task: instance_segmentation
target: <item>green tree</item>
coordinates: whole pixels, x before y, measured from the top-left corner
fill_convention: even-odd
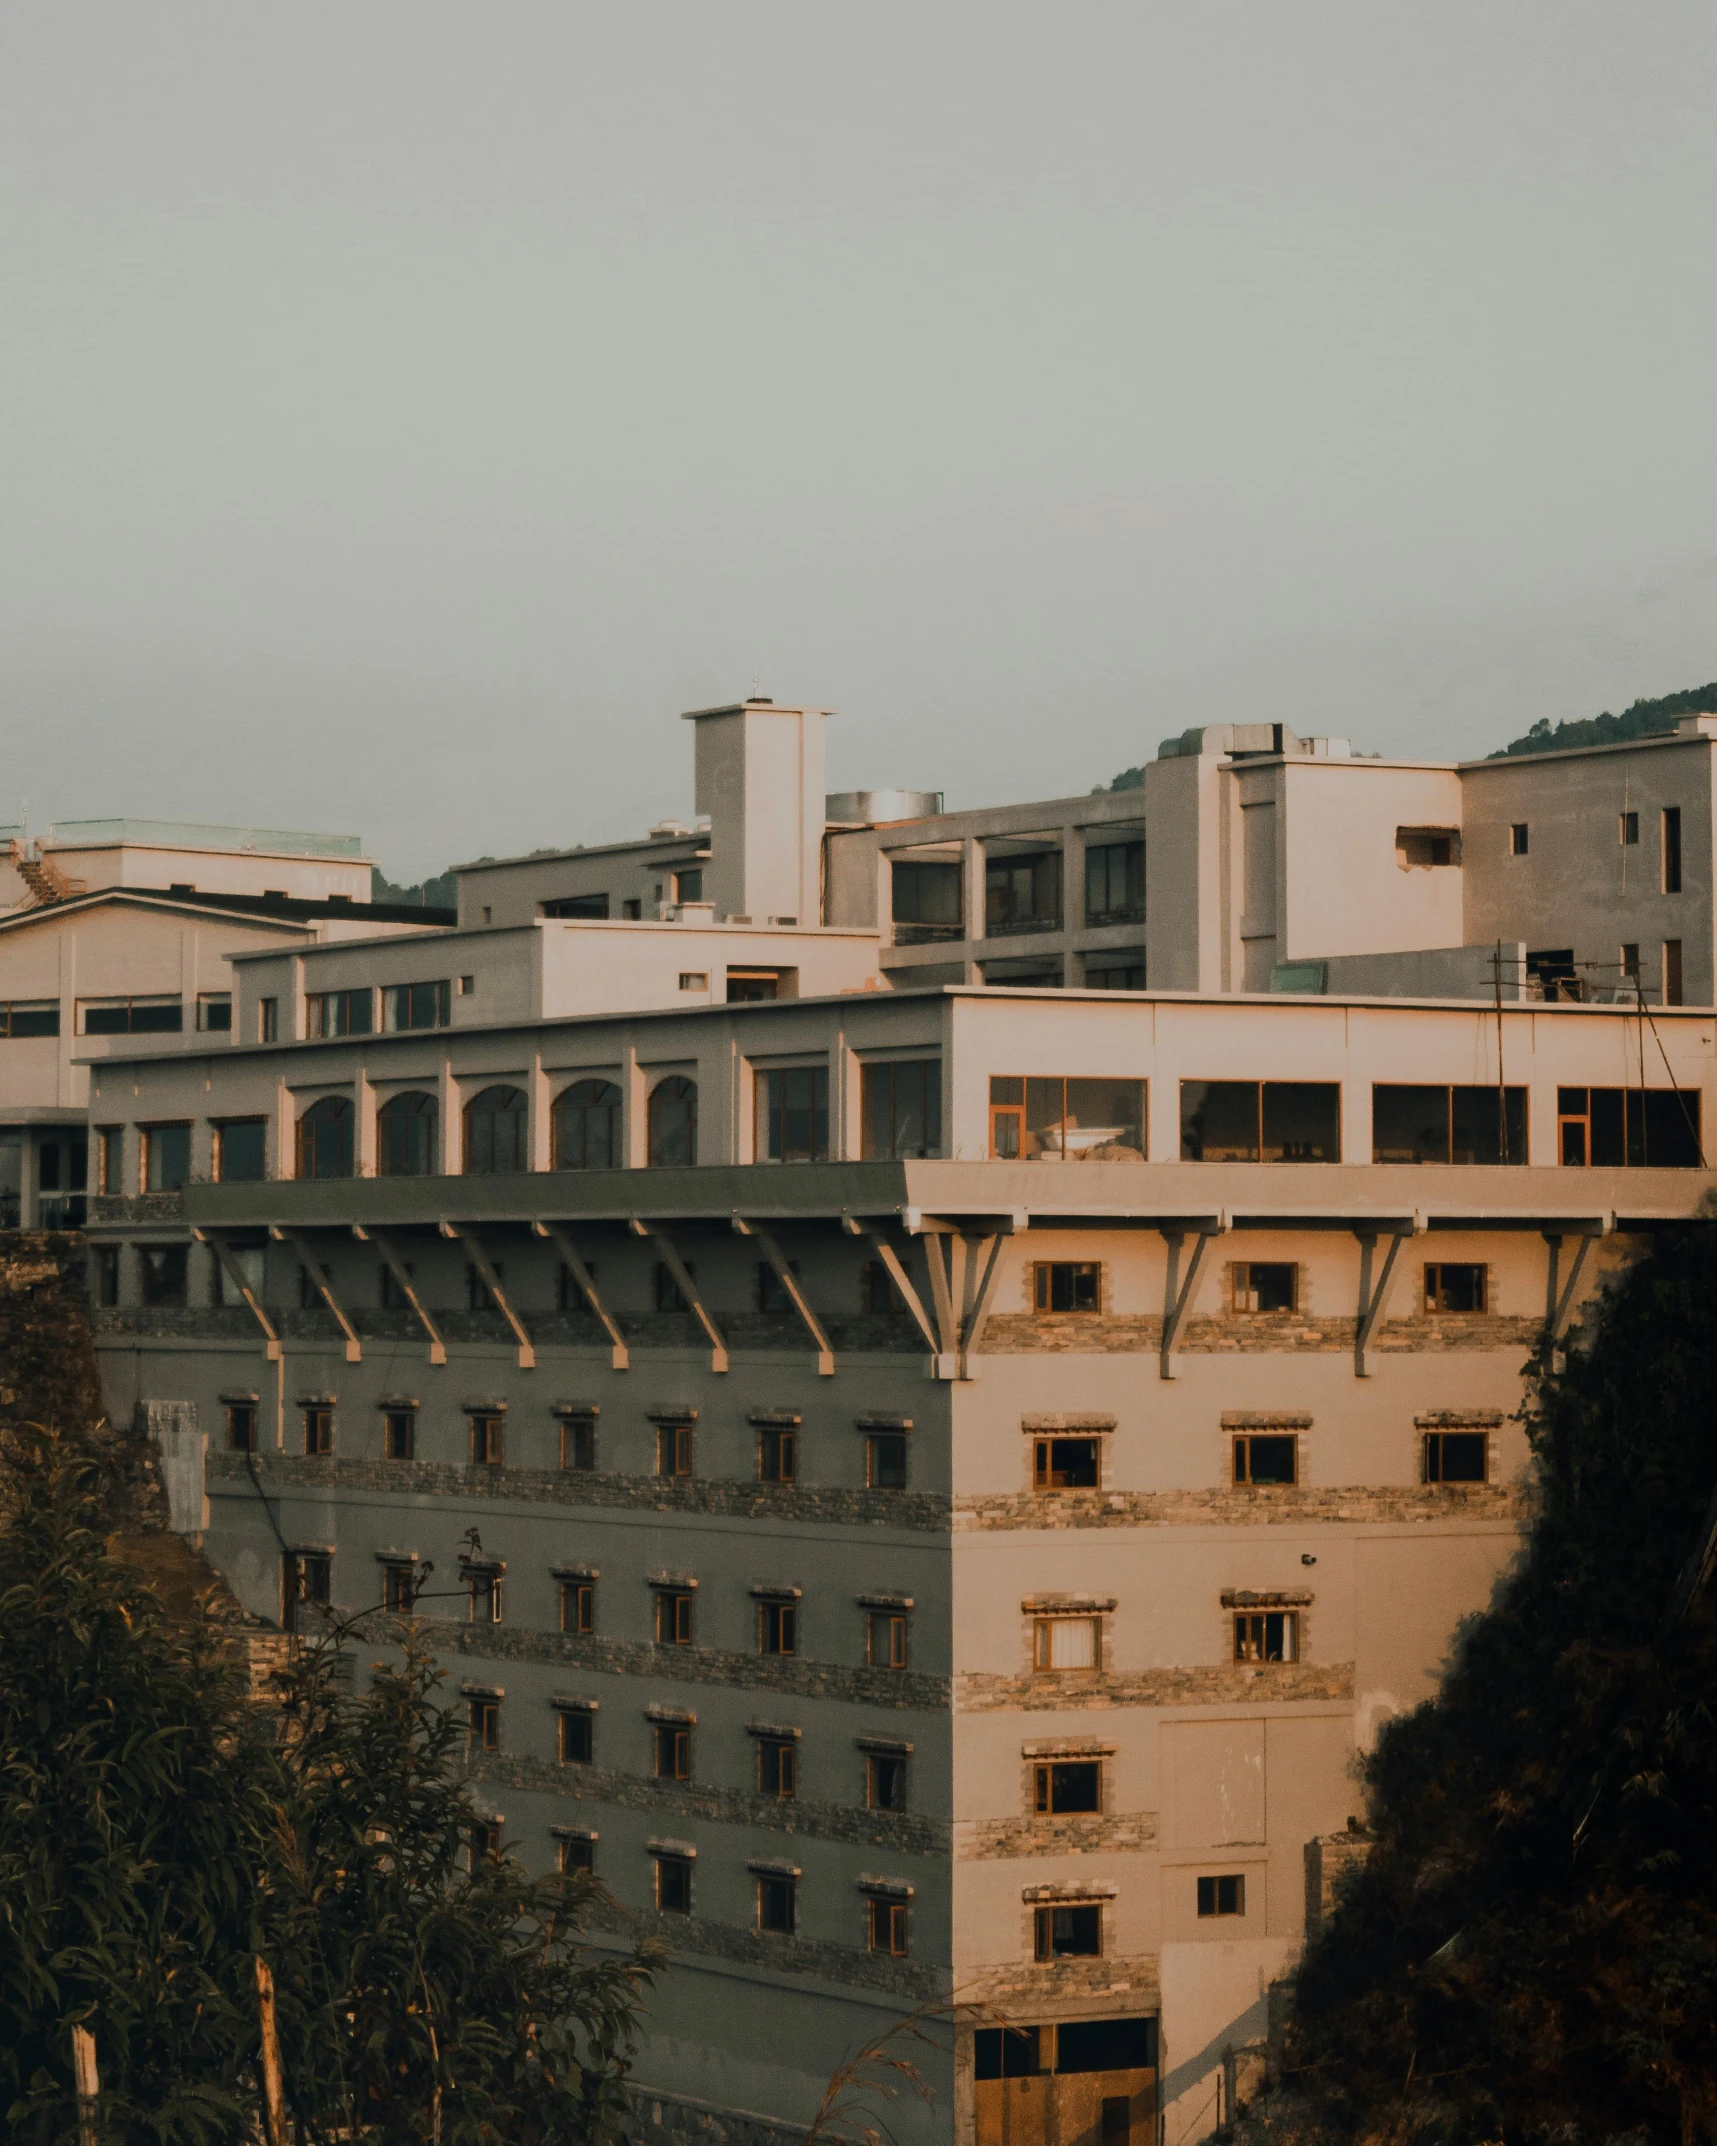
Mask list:
[[[1290,2077],[1313,2111],[1313,2136],[1400,2141],[1687,2140],[1717,2137],[1717,1616],[1709,1580],[1717,1533],[1717,1425],[1709,1371],[1717,1345],[1717,1231],[1708,1224],[1670,1231],[1616,1282],[1563,1372],[1539,1380],[1527,1416],[1537,1464],[1537,1510],[1524,1557],[1489,1613],[1472,1622],[1437,1699],[1387,1727],[1368,1771],[1374,1850],[1299,1973],[1288,2052]]]
[[[459,1732],[437,1700],[439,1673],[412,1641],[357,1694],[346,1691],[335,1644],[299,1655],[276,1699],[252,1703],[212,1632],[173,1621],[134,1569],[110,1556],[104,1537],[100,1463],[42,1434],[22,1434],[7,1455],[17,1499],[0,1539],[0,2103],[7,2139],[43,2146],[71,2135],[71,2024],[94,2031],[107,2139],[197,2146],[254,2137],[258,2105],[257,1957],[273,1969],[288,2103],[301,2141],[601,2143],[618,2135],[625,2057],[649,1960],[585,1954],[578,1939],[599,1894],[588,1877],[533,1879],[509,1857],[474,1855]]]

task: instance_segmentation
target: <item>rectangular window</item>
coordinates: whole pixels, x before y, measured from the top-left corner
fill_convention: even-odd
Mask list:
[[[503,1621],[504,1591],[504,1577],[499,1568],[485,1565],[466,1565],[465,1575],[468,1598],[468,1623],[496,1626]]]
[[[99,1308],[116,1308],[120,1301],[120,1252],[118,1246],[100,1246],[95,1248],[95,1299]]]
[[[1380,1163],[1435,1164],[1524,1164],[1528,1161],[1526,1087],[1462,1086],[1389,1084],[1373,1085],[1373,1160]]]
[[[480,1818],[472,1819],[469,1830],[469,1868],[475,1872],[484,1862],[497,1860],[501,1853],[502,1834],[500,1820]]]
[[[661,1424],[657,1428],[657,1447],[656,1474],[661,1477],[690,1477],[694,1472],[695,1444],[695,1427],[688,1423]]]
[[[865,1313],[875,1315],[894,1315],[906,1312],[905,1302],[887,1266],[879,1258],[865,1261],[861,1270],[861,1308]]]
[[[262,1044],[272,1044],[278,1040],[278,999],[274,997],[264,997],[258,1000],[257,1013],[257,1041]]]
[[[872,1489],[899,1490],[907,1486],[908,1464],[908,1442],[906,1434],[896,1431],[867,1432],[865,1439],[865,1486]]]
[[[558,1757],[562,1765],[587,1765],[593,1762],[593,1742],[594,1712],[588,1709],[560,1708],[558,1712]]]
[[[1099,1488],[1100,1479],[1100,1443],[1096,1437],[1058,1438],[1038,1438],[1034,1443],[1034,1488],[1040,1492]]]
[[[609,913],[609,896],[605,893],[592,893],[546,900],[539,905],[539,914],[546,918],[566,919],[607,920]]]
[[[690,1306],[674,1272],[666,1263],[658,1261],[654,1270],[654,1303],[657,1313],[682,1314],[690,1311]],[[697,1271],[695,1262],[683,1262],[688,1278],[695,1283]]]
[[[597,1418],[593,1414],[563,1417],[560,1421],[560,1464],[562,1469],[584,1472],[595,1471],[598,1465],[597,1446]]]
[[[1594,1088],[1558,1088],[1558,1153],[1563,1167],[1701,1167],[1701,1093],[1697,1090]]]
[[[333,1454],[333,1409],[324,1405],[305,1406],[303,1413],[304,1452],[307,1457],[327,1457]]]
[[[140,1247],[142,1290],[142,1302],[146,1307],[183,1308],[188,1304],[188,1247],[181,1245]]]
[[[183,1029],[183,1003],[180,998],[163,996],[96,999],[79,1001],[79,1031],[87,1035],[158,1033],[180,1033]]]
[[[785,1875],[762,1873],[756,1877],[756,1917],[758,1930],[763,1933],[791,1936],[796,1930],[796,1881]]]
[[[451,980],[401,984],[383,988],[383,1028],[390,1033],[446,1027],[450,1023]]]
[[[1141,839],[1086,847],[1086,923],[1093,926],[1135,921],[1145,917],[1145,845]]]
[[[214,1158],[216,1179],[221,1182],[262,1182],[266,1176],[266,1120],[261,1118],[216,1121],[214,1128]]]
[[[596,1630],[595,1605],[595,1581],[588,1578],[569,1578],[559,1581],[559,1611],[561,1632],[577,1635],[588,1635]]]
[[[1120,959],[1105,955],[1088,955],[1084,963],[1084,985],[1088,990],[1143,991],[1148,988],[1147,964],[1140,951],[1135,950],[1131,959]]]
[[[1481,1313],[1487,1310],[1487,1268],[1484,1264],[1440,1262],[1427,1264],[1424,1269],[1425,1309],[1428,1313]]]
[[[1058,1616],[1036,1618],[1033,1629],[1033,1668],[1038,1671],[1095,1672],[1099,1665],[1100,1651],[1099,1618],[1086,1616]]]
[[[694,1594],[689,1590],[662,1588],[655,1593],[655,1638],[658,1645],[688,1645],[692,1643]]]
[[[692,1912],[692,1860],[687,1856],[658,1853],[654,1857],[655,1868],[654,1879],[655,1903],[658,1913],[688,1915]]]
[[[1682,940],[1675,939],[1662,942],[1663,1003],[1668,1006],[1678,1006],[1684,1004],[1682,949]]]
[[[621,906],[622,920],[641,920],[642,910],[642,898],[623,898]]]
[[[771,1262],[759,1261],[755,1270],[755,1305],[760,1314],[779,1315],[792,1313],[795,1308],[786,1284]],[[787,1269],[797,1283],[801,1267],[798,1261],[789,1261]]]
[[[468,1700],[468,1743],[473,1751],[490,1752],[499,1750],[501,1745],[501,1710],[499,1701],[491,1697],[472,1696]]]
[[[985,872],[986,935],[995,936],[1060,929],[1062,916],[1062,856],[1059,848],[1026,854],[987,858]]]
[[[188,1122],[142,1126],[143,1156],[143,1190],[147,1193],[181,1191],[189,1181],[191,1172],[191,1127]]]
[[[1227,1874],[1197,1878],[1197,1913],[1200,1918],[1244,1916],[1245,1910],[1245,1879],[1243,1874]]]
[[[60,1032],[60,1009],[58,1001],[45,1001],[0,1003],[0,1036],[22,1039],[32,1037],[57,1037]]]
[[[652,1729],[653,1773],[656,1779],[683,1781],[691,1778],[691,1731],[688,1725],[682,1723],[656,1722]]]
[[[326,1610],[331,1603],[331,1552],[305,1550],[288,1552],[283,1559],[283,1628],[290,1632],[314,1628],[315,1616],[306,1618],[303,1612]]]
[[[402,1409],[384,1411],[383,1418],[383,1456],[389,1460],[410,1461],[415,1457],[415,1411]]]
[[[1035,1953],[1039,1961],[1075,1957],[1095,1957],[1101,1954],[1101,1908],[1097,1903],[1041,1906],[1035,1910]]]
[[[995,1159],[1061,1161],[1145,1160],[1147,1084],[1141,1081],[1045,1077],[995,1076],[989,1081],[990,1153]]]
[[[673,873],[674,902],[679,903],[700,903],[703,899],[703,874],[701,868],[694,867],[680,870]]]
[[[864,1159],[918,1158],[937,1154],[941,1145],[941,1065],[939,1059],[863,1065],[861,1072],[862,1151]]]
[[[961,866],[957,861],[893,861],[891,871],[893,935],[896,945],[959,940],[964,934]]]
[[[974,2035],[974,2075],[977,2080],[1042,2076],[1050,2069],[1042,2036],[1054,2034],[1054,2028],[1024,2027],[979,2028]]]
[[[364,988],[307,994],[305,1004],[307,1038],[332,1038],[373,1033],[374,1001],[372,989]],[[421,1026],[429,1023],[412,1023],[403,1025]]]
[[[867,1752],[864,1756],[865,1804],[868,1809],[901,1812],[907,1808],[907,1759],[903,1753]]]
[[[1624,811],[1619,816],[1619,841],[1622,846],[1633,846],[1639,843],[1639,813],[1635,811]]]
[[[1249,1434],[1237,1435],[1233,1441],[1233,1481],[1236,1485],[1291,1486],[1297,1483],[1298,1437],[1293,1434]]]
[[[1622,943],[1619,952],[1619,964],[1621,976],[1624,982],[1637,987],[1640,981],[1640,948],[1637,942]]]
[[[1243,1663],[1292,1663],[1298,1659],[1298,1615],[1293,1610],[1261,1611],[1234,1614],[1234,1660]]]
[[[678,987],[681,991],[688,992],[707,991],[709,983],[708,972],[679,972]]]
[[[394,1614],[411,1614],[415,1607],[417,1576],[414,1566],[406,1562],[390,1562],[384,1564],[382,1570],[384,1610]]]
[[[1232,1305],[1237,1313],[1271,1313],[1292,1312],[1297,1309],[1298,1266],[1293,1263],[1271,1262],[1236,1262],[1231,1269]]]
[[[1034,1305],[1039,1313],[1097,1313],[1100,1309],[1100,1265],[1092,1262],[1036,1262],[1034,1268]]]
[[[474,1414],[470,1418],[471,1462],[475,1466],[498,1467],[503,1464],[504,1446],[504,1417],[497,1414]]]
[[[1339,1084],[1333,1083],[1188,1080],[1181,1083],[1181,1150],[1183,1160],[1332,1163],[1341,1161]]]
[[[759,1794],[780,1800],[794,1800],[797,1789],[797,1742],[787,1738],[764,1736],[757,1738],[757,1785]]]
[[[257,1405],[249,1402],[227,1403],[225,1409],[227,1446],[229,1450],[246,1452],[256,1450]]]
[[[1099,1760],[1067,1760],[1038,1764],[1034,1769],[1034,1809],[1040,1815],[1099,1813],[1102,1807],[1101,1788],[1102,1767]]]
[[[908,1907],[905,1901],[873,1895],[867,1898],[867,1924],[868,1950],[903,1959],[908,1953]]]
[[[1682,864],[1681,811],[1679,807],[1663,808],[1661,818],[1662,891],[1668,895],[1682,892]]]
[[[788,1599],[763,1599],[758,1602],[758,1650],[762,1655],[791,1656],[797,1652],[797,1603]]]
[[[829,1152],[829,1082],[827,1064],[766,1070],[757,1074],[754,1082],[756,1119],[755,1155],[759,1162],[801,1162],[827,1160]]]
[[[1437,1431],[1424,1433],[1423,1442],[1423,1479],[1426,1483],[1473,1482],[1482,1483],[1489,1479],[1489,1435],[1482,1431]]]
[[[96,1190],[99,1194],[113,1196],[123,1192],[123,1148],[124,1128],[119,1126],[96,1127]]]
[[[565,1834],[557,1842],[558,1867],[561,1875],[594,1874],[596,1839],[591,1835],[574,1836]]]
[[[902,1672],[908,1665],[909,1639],[908,1614],[903,1610],[873,1609],[866,1614],[866,1661],[870,1667]]]
[[[1511,855],[1517,857],[1529,855],[1529,831],[1528,822],[1511,823],[1509,832],[1510,838],[1509,846]]]
[[[797,1434],[793,1428],[763,1427],[758,1430],[757,1460],[758,1480],[765,1483],[791,1484],[796,1480]]]

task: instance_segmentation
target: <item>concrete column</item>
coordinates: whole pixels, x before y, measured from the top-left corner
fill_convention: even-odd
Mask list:
[[[540,1046],[533,1053],[527,1085],[528,1107],[528,1150],[533,1171],[546,1172],[551,1168],[551,1103],[548,1077],[544,1071]]]
[[[463,1127],[458,1087],[452,1075],[450,1057],[444,1053],[438,1072],[438,1095],[442,1141],[441,1174],[458,1174],[463,1166]]]
[[[647,1161],[647,1084],[645,1074],[639,1064],[635,1042],[629,1038],[623,1051],[621,1085],[623,1097],[623,1148],[626,1166],[630,1168],[643,1168]]]
[[[965,934],[969,946],[985,938],[985,888],[986,846],[980,839],[968,837],[961,842],[962,898]],[[975,953],[968,952],[965,958],[963,982],[968,983],[982,982]]]
[[[1062,830],[1063,983],[1073,988],[1083,983],[1079,962],[1073,951],[1077,936],[1085,927],[1085,867],[1086,829],[1070,825]]]
[[[377,1149],[374,1090],[368,1079],[366,1065],[360,1060],[353,1072],[354,1142],[354,1163],[356,1175],[360,1177],[375,1177]]]

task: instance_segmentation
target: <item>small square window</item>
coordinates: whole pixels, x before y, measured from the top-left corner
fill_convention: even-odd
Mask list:
[[[694,1596],[690,1591],[664,1588],[656,1590],[656,1640],[659,1645],[690,1645],[692,1638]]]
[[[1101,1907],[1097,1903],[1044,1906],[1035,1910],[1035,1956],[1042,1961],[1060,1958],[1100,1956],[1102,1951]]]
[[[1040,1618],[1033,1622],[1033,1667],[1039,1671],[1094,1672],[1100,1664],[1100,1621],[1097,1617],[1064,1616]]]
[[[670,1854],[657,1854],[655,1858],[655,1904],[660,1913],[690,1915],[692,1908],[692,1862],[689,1857]]]
[[[383,1606],[389,1613],[410,1615],[414,1610],[418,1578],[416,1567],[404,1561],[387,1563],[383,1567]]]
[[[1293,1611],[1238,1612],[1234,1617],[1234,1660],[1240,1663],[1292,1663],[1298,1659],[1298,1614]]]
[[[908,1617],[905,1612],[893,1610],[871,1610],[866,1615],[866,1659],[869,1666],[893,1670],[904,1670],[908,1665]]]
[[[1100,1481],[1100,1444],[1096,1437],[1062,1438],[1039,1438],[1034,1443],[1033,1489],[1043,1492],[1098,1488]]]
[[[1212,1875],[1197,1878],[1197,1913],[1200,1918],[1244,1916],[1245,1910],[1245,1879],[1243,1874]]]
[[[657,1431],[657,1475],[664,1477],[690,1477],[694,1472],[694,1427],[686,1423],[659,1425]]]
[[[1244,1434],[1233,1439],[1233,1480],[1236,1485],[1273,1486],[1291,1486],[1297,1483],[1298,1437],[1293,1434]]]
[[[679,972],[678,988],[684,992],[694,992],[707,991],[709,984],[708,972]]]
[[[255,1403],[227,1403],[225,1412],[226,1416],[227,1442],[229,1450],[248,1452],[256,1450],[257,1408]]]
[[[1101,1761],[1093,1759],[1053,1761],[1034,1767],[1034,1808],[1037,1813],[1047,1815],[1099,1813],[1101,1809]]]
[[[1278,1262],[1240,1262],[1233,1265],[1233,1309],[1241,1313],[1268,1313],[1291,1312],[1297,1309],[1297,1264]]]
[[[188,1247],[182,1245],[140,1246],[143,1303],[145,1307],[186,1308],[188,1301]]]
[[[653,1725],[652,1738],[653,1770],[655,1778],[678,1781],[688,1780],[691,1776],[691,1731],[687,1724],[657,1722]]]
[[[383,1445],[384,1457],[390,1460],[410,1461],[414,1458],[416,1419],[414,1410],[390,1410],[383,1413]]]
[[[564,1765],[587,1765],[592,1764],[594,1713],[585,1709],[562,1708],[558,1714],[559,1762]]]
[[[792,1936],[796,1928],[796,1905],[797,1885],[793,1879],[784,1875],[762,1874],[757,1877],[757,1926],[760,1932]]]
[[[1100,1310],[1099,1264],[1083,1262],[1037,1262],[1035,1266],[1035,1309],[1041,1313],[1096,1313]]]
[[[757,1741],[757,1785],[759,1794],[781,1800],[793,1800],[797,1795],[797,1743],[791,1739],[776,1737],[759,1737]]]
[[[468,1735],[470,1747],[475,1751],[497,1752],[501,1745],[501,1710],[499,1701],[488,1697],[471,1697],[468,1701]]]
[[[1423,1443],[1423,1480],[1428,1483],[1482,1483],[1488,1480],[1489,1437],[1484,1431],[1441,1431],[1425,1433]]]
[[[563,1470],[590,1472],[597,1469],[597,1424],[594,1416],[564,1417],[561,1422],[561,1466]]]
[[[1624,811],[1619,816],[1619,841],[1622,846],[1636,846],[1639,841],[1639,815],[1637,811]]]
[[[1529,831],[1528,822],[1511,823],[1510,830],[1510,854],[1517,857],[1526,856],[1529,852]]]
[[[589,1634],[595,1632],[595,1583],[587,1578],[562,1580],[559,1584],[560,1612],[560,1628],[565,1634]]]
[[[305,1406],[303,1413],[304,1451],[307,1457],[327,1457],[333,1454],[333,1409],[325,1405]]]
[[[908,1952],[908,1906],[904,1901],[872,1896],[867,1901],[867,1938],[869,1951],[897,1957],[906,1957]]]
[[[791,1656],[797,1652],[797,1603],[791,1600],[765,1600],[758,1603],[759,1634],[758,1651],[764,1655]]]
[[[900,1812],[907,1808],[907,1759],[902,1753],[865,1753],[865,1802],[868,1809]]]
[[[866,1483],[868,1488],[896,1490],[907,1487],[908,1459],[908,1438],[903,1432],[867,1432],[865,1443]]]
[[[1430,1313],[1483,1313],[1487,1308],[1487,1269],[1483,1264],[1442,1262],[1425,1265],[1425,1310]]]
[[[497,1414],[473,1414],[470,1419],[471,1457],[473,1466],[498,1467],[503,1464],[504,1444],[504,1418]]]
[[[559,1871],[564,1877],[580,1873],[594,1874],[595,1840],[589,1836],[562,1836],[557,1843]]]
[[[764,1427],[759,1430],[757,1458],[759,1482],[789,1484],[796,1482],[797,1434],[793,1428]]]

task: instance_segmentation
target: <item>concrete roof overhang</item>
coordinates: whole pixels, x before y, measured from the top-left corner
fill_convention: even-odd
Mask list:
[[[1697,1218],[1717,1182],[1717,1172],[1689,1169],[1171,1163],[1062,1164],[913,1160],[777,1165],[723,1165],[480,1176],[354,1178],[194,1185],[184,1191],[186,1220],[203,1229],[439,1228],[443,1221],[470,1226],[629,1225],[633,1220],[729,1225],[736,1214],[764,1222],[896,1221],[907,1233],[954,1228],[984,1234],[1046,1228],[1350,1230],[1400,1234],[1443,1229],[1594,1233],[1648,1228]]]

